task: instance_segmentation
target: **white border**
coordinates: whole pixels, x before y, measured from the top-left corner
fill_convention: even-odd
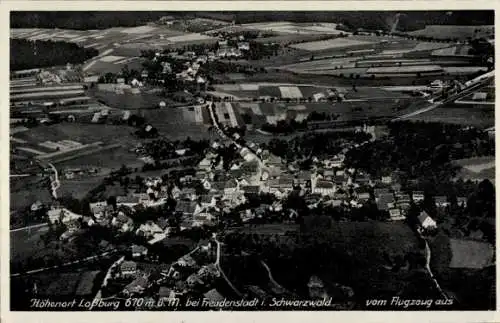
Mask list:
[[[3,71],[0,76],[0,116],[1,124],[0,147],[3,153],[1,158],[0,199],[2,209],[0,227],[1,247],[1,312],[0,321],[9,322],[70,322],[74,323],[87,322],[156,322],[166,321],[170,323],[209,322],[270,322],[274,323],[279,321],[294,322],[314,321],[318,323],[323,322],[420,322],[500,322],[498,310],[500,302],[497,295],[497,311],[483,312],[373,312],[364,311],[352,312],[105,312],[101,313],[89,312],[10,312],[9,295],[9,217],[8,158],[9,150],[8,77],[9,37],[9,12],[18,10],[77,11],[99,10],[142,11],[162,11],[177,10],[182,11],[237,10],[260,11],[315,10],[321,11],[332,10],[445,10],[472,9],[493,9],[500,8],[500,1],[491,0],[461,1],[299,1],[141,1],[32,1],[0,0],[0,26],[1,53],[0,65]],[[497,171],[495,183],[499,183],[500,176]],[[497,215],[500,208],[497,200]],[[494,25],[498,25],[498,14]],[[498,114],[495,119],[497,125]],[[499,285],[497,278],[497,291]]]

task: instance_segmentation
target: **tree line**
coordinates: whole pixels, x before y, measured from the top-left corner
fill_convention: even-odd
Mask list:
[[[10,70],[16,70],[63,65],[68,63],[75,64],[79,64],[93,57],[98,55],[98,50],[90,48],[84,48],[75,44],[61,41],[41,41],[39,40],[33,41],[22,39],[10,39]]]

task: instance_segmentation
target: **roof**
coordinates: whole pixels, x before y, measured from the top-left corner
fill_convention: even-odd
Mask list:
[[[426,211],[422,211],[418,217],[418,221],[419,219],[420,223],[424,223],[424,222],[427,218],[431,218],[430,217]]]
[[[139,288],[139,289],[143,289],[147,286],[148,282],[147,278],[141,276],[137,278],[124,288],[126,289],[124,290],[133,291]]]
[[[242,186],[241,188],[245,193],[258,194],[260,190],[260,187],[256,185],[249,185],[245,186]]]
[[[395,199],[392,193],[386,193],[384,194],[379,195],[377,202],[378,209],[383,210],[387,210],[388,208],[388,203],[394,203]]]
[[[127,269],[131,268],[136,269],[137,265],[134,261],[125,261],[121,264],[120,268],[123,269]]]
[[[446,203],[447,201],[447,197],[445,196],[436,196],[435,198],[435,202],[438,203]]]
[[[143,246],[137,245],[133,244],[135,245],[132,245],[132,252],[135,253],[141,253],[148,250],[147,249],[147,248]]]
[[[318,180],[316,184],[316,188],[333,189],[334,187],[334,186],[333,182],[321,180]]]
[[[205,298],[211,301],[221,301],[225,299],[216,289],[212,289],[204,294],[204,298]]]
[[[194,212],[196,207],[196,203],[194,202],[188,201],[184,201],[180,200],[182,201],[178,201],[175,210],[177,212],[181,212],[186,214],[190,214]]]

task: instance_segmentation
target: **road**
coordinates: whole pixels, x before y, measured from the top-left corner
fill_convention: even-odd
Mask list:
[[[220,265],[221,249],[221,242],[217,240],[217,239],[216,235],[214,239],[217,245],[217,257],[215,263],[216,267],[220,273],[223,278],[226,282],[236,294],[238,297],[243,298],[244,295],[236,288],[228,278],[227,276]]]
[[[18,228],[10,230],[10,232],[13,232],[25,230],[29,230],[41,227],[47,226],[49,224],[45,223],[41,223],[43,224],[38,224],[24,227],[20,228]]]
[[[103,298],[101,296],[102,292],[102,288],[106,286],[108,281],[111,277],[111,272],[115,267],[119,265],[124,261],[125,257],[126,256],[123,256],[120,258],[112,264],[108,270],[99,290],[96,295],[94,299],[94,300],[98,300]]]
[[[49,162],[49,167],[51,168],[54,173],[54,179],[51,178],[53,177],[50,177],[51,181],[51,185],[52,195],[54,198],[55,199],[57,199],[57,191],[60,186],[60,182],[58,176],[58,172],[54,165],[50,163]]]
[[[210,116],[211,119],[213,124],[216,129],[217,133],[223,138],[232,142],[238,149],[247,148],[258,162],[259,164],[258,171],[259,173],[257,178],[260,180],[264,168],[264,164],[262,160],[250,147],[241,145],[232,138],[227,135],[226,135],[217,122],[213,106],[215,105],[213,102],[209,101],[207,103]]]
[[[55,269],[85,262],[95,259],[96,259],[110,255],[117,251],[117,249],[113,249],[113,250],[108,251],[98,255],[91,256],[77,260],[53,266],[40,268],[38,269],[27,271],[27,272],[11,274],[10,278],[17,277],[24,275],[33,274],[49,270]]]
[[[285,288],[275,281],[273,277],[270,269],[267,264],[263,261],[261,259],[261,263],[264,267],[267,270],[269,279],[272,285],[277,289],[284,293],[288,291]]]
[[[478,82],[469,86],[463,90],[451,96],[440,102],[431,103],[430,105],[426,107],[410,113],[394,118],[393,121],[401,120],[410,118],[418,115],[424,113],[431,111],[443,105],[454,101],[470,94],[479,88],[485,85],[490,82],[491,78],[494,77],[494,71],[491,71],[476,78],[472,81],[476,80]]]

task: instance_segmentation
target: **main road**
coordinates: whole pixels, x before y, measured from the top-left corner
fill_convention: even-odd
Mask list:
[[[393,121],[396,121],[410,118],[433,110],[445,104],[452,102],[470,94],[474,92],[474,91],[490,82],[493,77],[494,79],[494,70],[493,70],[478,77],[468,82],[472,83],[464,89],[457,93],[439,102],[432,102],[429,106],[401,116],[394,118]]]

